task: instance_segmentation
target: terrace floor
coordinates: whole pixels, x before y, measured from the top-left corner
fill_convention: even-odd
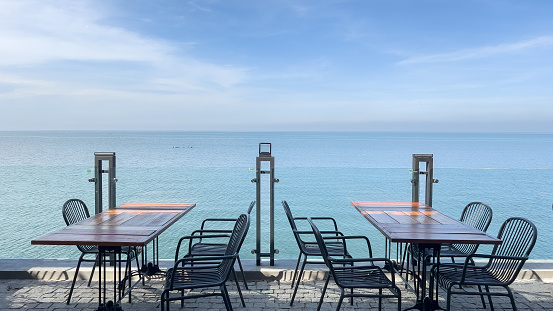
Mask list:
[[[0,310],[55,310],[59,311],[76,310],[96,310],[98,305],[97,300],[97,283],[93,282],[91,288],[87,287],[87,280],[91,270],[89,266],[82,267],[70,306],[65,304],[76,264],[76,260],[58,260],[0,259]],[[238,294],[233,282],[228,283],[234,310],[316,310],[322,287],[325,267],[313,265],[309,268],[300,287],[293,306],[288,305],[293,292],[291,288],[291,278],[295,264],[295,260],[278,260],[274,267],[266,266],[256,267],[254,260],[243,260],[249,283],[250,290],[243,290],[246,303],[245,308],[240,305]],[[519,279],[511,286],[515,294],[518,310],[553,310],[553,261],[530,261],[519,275]],[[145,286],[140,284],[132,290],[132,303],[128,303],[128,298],[124,299],[122,309],[126,311],[139,310],[159,310],[160,299],[163,283],[161,279],[153,279],[146,282]],[[221,297],[211,297],[187,301],[183,310],[225,310]],[[454,296],[451,310],[483,310],[478,296]],[[377,307],[377,299],[355,299],[353,307],[349,304],[349,300],[343,303],[341,310],[365,310]],[[335,310],[339,296],[339,290],[331,281],[322,310]],[[505,297],[493,297],[495,310],[511,310],[510,301]],[[403,289],[402,310],[415,304],[415,294]],[[383,310],[397,310],[396,300],[385,301]],[[440,295],[440,306],[445,307],[445,295],[442,291]],[[179,302],[174,302],[171,306],[171,310],[181,310]],[[171,260],[160,262],[163,269],[171,266]]]
[[[21,310],[55,310],[60,311],[73,310],[94,310],[98,307],[94,281],[91,288],[88,288],[85,280],[78,281],[70,306],[65,303],[70,285],[70,281],[49,281],[28,279],[24,280],[0,280],[0,310],[16,309]],[[249,282],[250,290],[243,290],[246,303],[246,309],[240,305],[236,287],[229,283],[229,291],[235,310],[315,310],[321,293],[322,281],[305,281],[301,284],[293,306],[288,305],[293,291],[290,281],[267,281],[258,280]],[[512,287],[519,310],[553,310],[553,283],[546,283],[542,281],[535,281],[519,280],[514,283]],[[125,298],[122,307],[124,311],[143,310],[159,310],[161,289],[164,284],[159,280],[152,280],[144,286],[140,285],[132,291],[132,304]],[[221,297],[211,297],[186,301],[184,310],[225,310]],[[452,310],[471,310],[482,309],[479,298],[472,296],[457,296],[453,298]],[[365,310],[378,307],[377,299],[355,299],[353,308],[348,301],[344,301],[341,310]],[[335,310],[339,295],[339,291],[336,286],[329,286],[322,310]],[[493,299],[496,310],[511,310],[509,299],[501,297]],[[414,304],[415,300],[414,294],[408,291],[403,291],[402,308],[406,308]],[[383,310],[397,310],[396,301],[385,301]],[[180,305],[177,301],[171,305],[171,310],[181,310]],[[445,301],[441,297],[441,305],[445,307]]]

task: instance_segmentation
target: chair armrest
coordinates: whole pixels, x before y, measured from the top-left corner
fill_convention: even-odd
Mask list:
[[[215,229],[211,230],[200,230],[202,229],[193,231],[191,235],[189,236],[196,236],[200,238],[200,237],[203,233],[218,234],[228,234],[230,237],[230,235],[232,232],[232,230],[219,230]],[[198,234],[200,235],[197,235]]]
[[[179,260],[179,256],[181,245],[183,241],[188,240],[189,249],[189,253],[191,251],[192,243],[193,239],[199,239],[199,240],[203,239],[216,238],[228,238],[231,236],[228,234],[212,234],[208,235],[198,235],[184,236],[179,239],[176,250],[175,255],[175,261]]]
[[[329,260],[333,263],[337,263],[341,264],[346,263],[365,262],[385,262],[391,264],[391,260],[387,258],[339,258],[329,257]]]
[[[370,241],[366,236],[324,236],[323,239],[326,240],[342,240],[344,244],[344,252],[348,254],[347,249],[346,240],[353,240],[357,239],[365,241],[367,246],[369,256],[367,257],[372,258],[372,249]]]
[[[199,257],[195,257],[191,256],[182,258],[174,262],[174,268],[184,268],[181,266],[187,263],[209,262],[217,261],[221,261],[225,259],[229,259],[236,258],[238,254],[234,254],[233,255],[213,256]],[[193,269],[203,268],[202,267],[202,266],[194,266]],[[218,266],[218,264],[214,264],[216,265],[211,265],[211,267],[216,266]]]
[[[466,261],[465,259],[465,263],[470,258],[478,258],[497,259],[502,259],[521,260],[527,260],[528,258],[529,257],[510,256],[493,255],[489,254],[470,254],[472,255],[468,255]]]
[[[237,219],[235,218],[207,218],[202,221],[201,228],[203,230],[206,223],[211,222],[236,222]]]
[[[515,260],[519,260],[524,262],[529,258],[525,257],[507,256],[494,255],[488,254],[471,254],[466,257],[463,265],[463,269],[466,270],[466,267],[470,265],[470,266],[477,267],[485,267],[488,265],[487,264],[483,266],[476,266],[472,265],[473,260],[474,258],[491,259],[500,259]]]
[[[310,218],[313,220],[330,220],[333,224],[335,231],[338,231],[338,228],[337,223],[334,218],[330,217],[309,217]],[[308,217],[297,217],[292,218],[295,220],[307,220]]]
[[[322,235],[323,234],[334,234],[337,236],[344,236],[344,234],[342,232],[338,231],[320,231]],[[308,234],[312,235],[315,233],[312,231],[307,231],[293,230],[294,233],[299,234]]]
[[[330,262],[333,264],[333,270],[339,270],[350,269],[354,267],[354,263],[360,263],[364,262],[371,263],[371,265],[374,265],[374,262],[381,262],[385,263],[385,267],[389,267],[389,270],[393,284],[395,284],[395,270],[394,266],[389,258],[337,258],[329,257]],[[334,266],[334,264],[338,264],[342,266]],[[348,264],[350,266],[344,266]],[[356,267],[361,267],[360,265]]]

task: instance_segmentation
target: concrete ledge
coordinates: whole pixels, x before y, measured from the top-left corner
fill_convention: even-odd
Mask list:
[[[0,259],[0,279],[27,279],[50,280],[71,280],[74,276],[77,260],[73,259]],[[264,262],[261,266],[255,266],[255,260],[242,260],[243,265],[246,275],[249,280],[270,280],[291,281],[296,263],[296,260],[288,259],[275,260],[275,266],[270,266],[268,262]],[[519,274],[517,279],[524,280],[540,280],[553,282],[553,260],[529,260]],[[320,266],[314,265],[308,265],[304,278],[306,280],[323,280],[326,274],[326,268],[322,262]],[[85,263],[80,269],[78,279],[83,280],[88,280],[93,266],[89,263]],[[160,267],[165,270],[173,266],[173,260],[160,260]],[[108,273],[108,278],[113,275]]]

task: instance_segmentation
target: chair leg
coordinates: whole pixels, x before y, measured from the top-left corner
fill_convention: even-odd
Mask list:
[[[381,311],[382,309],[381,310],[382,304],[382,288],[379,288],[379,305],[378,310]]]
[[[166,291],[162,292],[161,297],[161,304],[160,302],[161,311],[164,311],[165,309],[165,292]]]
[[[447,290],[446,307],[446,311],[450,311],[451,309],[450,310],[451,302],[451,295],[452,285],[450,285]]]
[[[96,255],[96,258],[93,266],[92,269],[89,279],[88,284],[87,286],[90,287],[92,279],[93,279],[93,274],[94,276],[95,269],[98,263],[98,256],[100,255]]]
[[[238,263],[241,273],[243,280],[244,285],[246,290],[249,290],[247,282],[245,275],[240,258],[238,255],[237,258]]]
[[[138,248],[135,247],[134,249],[135,257],[137,267],[137,271],[140,279],[142,276],[141,269],[138,257]]]
[[[483,308],[484,308],[485,310],[486,306],[484,295],[480,295],[481,300]],[[480,293],[482,293],[482,289],[481,285],[478,285],[478,289]]]
[[[330,277],[330,272],[327,276],[322,292],[321,297],[318,304],[317,311],[319,311],[322,305],[324,298],[324,297],[326,293],[327,287],[329,283]]]
[[[514,311],[517,311],[517,309],[514,298],[513,293],[508,286],[505,286],[506,291],[507,290],[509,297],[511,301],[512,307]]]
[[[235,269],[233,268],[232,267],[232,271],[235,282],[241,301],[243,307],[245,307],[245,302],[240,288],[238,280]]]
[[[306,261],[304,258],[301,269],[299,273],[298,278],[296,282],[295,287],[290,304],[290,306],[292,306],[298,289],[300,281],[302,277],[306,263]]]
[[[345,292],[343,288],[340,288],[341,293],[340,296],[337,306],[336,311],[340,311],[339,310],[343,301]]]
[[[398,311],[401,311],[401,299],[402,301],[401,295],[401,291],[396,285],[395,289],[397,293],[398,297]]]
[[[490,306],[490,310],[493,311],[494,311],[494,308],[493,303],[491,297],[491,295],[488,295],[488,299]],[[491,292],[489,291],[489,287],[487,284],[485,287],[487,293]]]
[[[75,284],[78,274],[83,258],[85,254],[86,253],[82,253],[79,259],[74,276],[70,290],[67,301],[68,306],[70,303],[70,299],[71,299]]]
[[[294,288],[294,286],[298,270],[300,261],[301,259],[301,255],[302,257],[301,251],[300,254],[299,254],[295,270],[294,269],[294,274],[293,276],[291,288]],[[304,260],[305,262],[305,257]]]
[[[125,270],[127,278],[128,278],[129,293],[129,303],[132,303],[132,295],[131,291],[132,283],[132,259],[129,252],[126,257],[126,266]],[[123,289],[124,291],[124,286]]]
[[[232,306],[228,292],[227,287],[226,289],[226,284],[223,283],[221,286],[221,291],[225,305],[227,311],[231,311],[233,310]]]

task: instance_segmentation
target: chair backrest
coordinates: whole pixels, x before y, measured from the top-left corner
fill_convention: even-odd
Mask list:
[[[281,202],[288,220],[292,229],[293,230],[297,230],[296,224],[290,209],[288,203],[284,200]]]
[[[335,279],[333,267],[329,259],[329,253],[321,233],[317,226],[316,226],[313,221],[309,216],[307,219],[312,229],[320,251],[324,261],[327,266]]]
[[[493,214],[492,209],[487,205],[483,203],[479,202],[472,202],[464,207],[460,220],[460,221],[481,231],[486,232],[492,220]],[[477,244],[454,244],[454,247],[458,250],[467,255],[472,254],[478,249],[479,245]]]
[[[234,257],[223,260],[219,268],[221,275],[228,277],[234,264],[236,257],[233,255],[237,255],[244,241],[250,226],[250,214],[242,214],[237,219],[231,235],[228,242],[226,252],[225,250],[225,255],[229,255]]]
[[[256,204],[256,201],[255,200],[251,202],[249,207],[247,211],[247,214],[250,215],[251,213],[251,212]]]
[[[295,221],[288,204],[286,201],[282,201],[282,204],[286,215],[289,222],[294,235],[294,237],[299,247],[301,252],[307,252],[306,244],[298,232],[297,225],[296,227]]]
[[[488,264],[489,270],[501,281],[509,283],[513,282],[530,254],[534,246],[537,239],[537,228],[533,223],[526,219],[518,217],[514,217],[506,220],[503,224],[498,234],[498,238],[502,240],[502,244],[495,246],[492,252],[492,256],[502,256],[499,258],[491,258]]]
[[[83,220],[89,218],[90,216],[88,209],[86,205],[82,200],[78,199],[70,199],[63,204],[62,210],[62,214],[65,222],[68,226]],[[88,245],[77,245],[77,247],[81,252],[85,252],[94,248],[94,246]]]
[[[82,200],[78,199],[70,199],[63,204],[62,210],[62,214],[66,225],[70,225],[78,222],[85,219],[89,218],[90,216],[88,209],[86,205]]]
[[[481,231],[486,232],[492,220],[493,214],[492,209],[487,205],[483,203],[479,202],[470,202],[464,209],[460,220],[466,224],[471,226]]]

